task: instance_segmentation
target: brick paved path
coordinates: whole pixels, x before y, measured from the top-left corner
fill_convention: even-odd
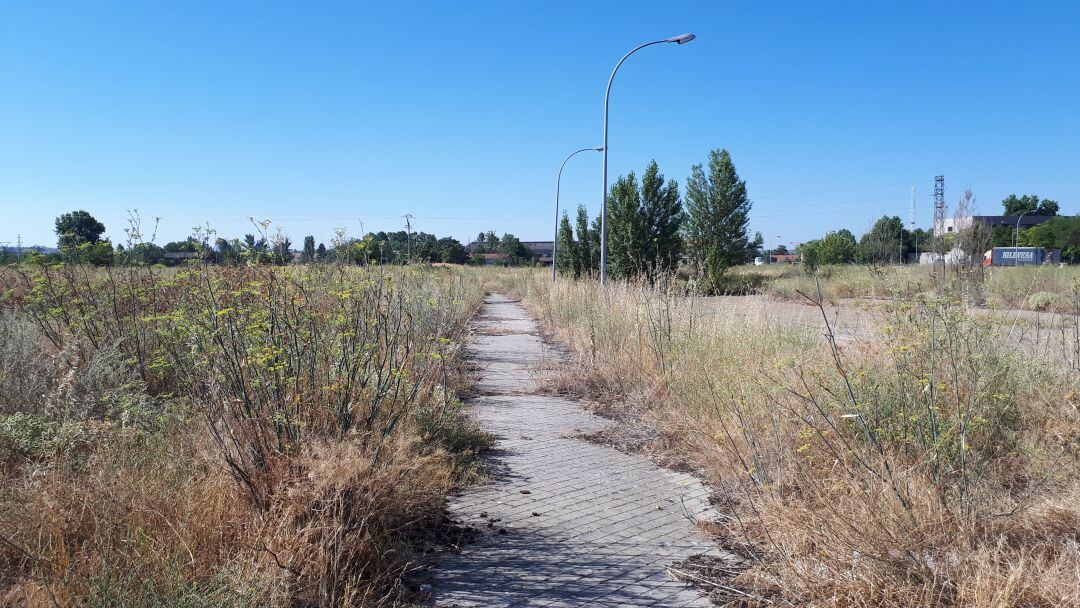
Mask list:
[[[607,422],[584,411],[576,401],[534,394],[530,370],[540,358],[558,357],[537,337],[537,325],[518,304],[500,295],[490,296],[475,325],[480,332],[471,344],[475,362],[480,366],[480,388],[486,395],[471,402],[473,416],[500,439],[491,460],[491,483],[452,500],[450,507],[455,518],[482,531],[481,538],[458,553],[447,555],[434,571],[435,606],[709,606],[709,602],[665,572],[665,565],[708,550],[713,546],[695,529],[690,517],[704,519],[711,514],[705,489],[695,478],[659,468],[646,459],[566,436],[577,431],[591,432],[604,427]]]

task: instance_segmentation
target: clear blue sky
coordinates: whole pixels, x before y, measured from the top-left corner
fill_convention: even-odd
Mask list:
[[[1033,193],[1061,201],[1063,213],[1080,213],[1080,9],[1076,2],[849,2],[434,2],[430,3],[154,2],[3,2],[0,13],[0,241],[53,244],[52,221],[61,212],[83,207],[104,222],[114,242],[122,242],[127,208],[162,219],[157,242],[184,238],[192,226],[209,221],[224,237],[252,231],[246,217],[274,220],[298,243],[306,233],[328,242],[335,227],[400,230],[402,213],[415,215],[414,228],[468,240],[481,230],[512,232],[524,239],[550,239],[555,173],[565,153],[600,142],[604,84],[617,58],[640,42],[690,32],[699,37],[687,46],[663,45],[644,50],[623,65],[613,91],[609,163],[612,178],[656,159],[663,173],[681,182],[711,148],[728,147],[754,201],[750,228],[764,232],[769,244],[805,240],[842,226],[859,233],[884,212],[908,218],[910,187],[918,186],[918,224],[930,225],[932,176],[944,173],[950,204],[969,186],[982,213],[995,213],[1008,193]],[[564,174],[563,203],[598,209],[600,154],[578,155]]]

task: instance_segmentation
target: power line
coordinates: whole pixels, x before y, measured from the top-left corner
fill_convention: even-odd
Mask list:
[[[841,215],[846,214],[851,215],[854,213],[849,209],[843,209],[841,210],[810,212],[802,213],[780,214],[752,215],[750,220],[755,220],[765,218],[778,218],[825,215]],[[862,213],[887,213],[895,209],[892,207],[884,207],[886,208],[864,209],[857,210]]]
[[[357,219],[352,215],[337,215],[257,213],[249,213],[240,215],[217,213],[199,213],[171,214],[165,213],[159,216],[161,220],[204,220],[208,219],[246,221],[251,217],[263,217],[275,219],[300,220],[352,220]],[[493,213],[491,214],[482,214],[455,216],[435,216],[413,215],[413,219],[444,220],[498,219],[546,220],[550,218],[534,215]],[[401,215],[391,215],[365,214],[364,218],[387,219],[400,219]]]
[[[786,208],[808,208],[842,205],[851,205],[863,203],[882,202],[893,202],[908,201],[907,197],[897,196],[890,196],[881,198],[852,200],[846,201],[836,201],[816,203],[796,204],[787,205]],[[754,209],[761,209],[761,207],[754,205]],[[768,210],[780,209],[778,208],[764,208]]]
[[[767,196],[759,197],[761,196],[750,197],[755,201],[780,198],[793,198],[797,197],[851,191],[872,189],[905,185],[909,185],[918,180],[907,180],[907,181],[876,185],[839,188],[835,189],[818,191]]]

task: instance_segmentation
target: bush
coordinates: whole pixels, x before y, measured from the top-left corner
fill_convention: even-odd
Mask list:
[[[766,280],[766,276],[758,273],[750,272],[738,272],[732,271],[724,274],[719,278],[713,288],[712,293],[719,295],[748,295],[757,293],[764,284]]]
[[[36,326],[24,315],[8,311],[0,311],[0,415],[18,412],[39,413],[44,411],[49,392],[58,375],[57,364],[47,351],[47,342]]]
[[[50,444],[54,443],[59,434],[60,424],[49,420],[39,415],[23,413],[16,413],[11,415],[0,418],[0,449],[8,453],[0,452],[0,459],[5,460],[12,457],[32,457],[46,450]]]
[[[1067,302],[1066,298],[1058,294],[1044,291],[1040,291],[1032,294],[1028,297],[1027,304],[1032,310],[1039,311],[1044,311],[1053,309],[1058,304],[1063,306]]]

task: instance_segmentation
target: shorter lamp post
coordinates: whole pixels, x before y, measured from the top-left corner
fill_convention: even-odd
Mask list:
[[[1021,219],[1026,215],[1032,212],[1029,211],[1020,215],[1017,220],[1014,236],[1014,249],[1018,247],[1018,233]],[[1014,252],[1014,266],[1017,259]]]
[[[582,152],[591,151],[602,151],[602,147],[593,147],[591,148],[584,148],[577,150],[566,157],[562,163],[558,172],[556,193],[554,235],[552,257],[552,277],[553,283],[556,279],[557,265],[557,252],[559,233],[559,203],[561,184],[561,176],[564,168],[568,161],[574,156]]]

